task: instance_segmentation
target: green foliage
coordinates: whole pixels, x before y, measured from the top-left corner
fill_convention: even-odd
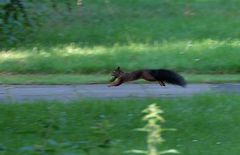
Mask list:
[[[0,2],[0,42],[7,44],[13,45],[13,44],[23,40],[26,38],[22,36],[28,33],[33,33],[36,28],[38,28],[44,21],[46,22],[47,17],[50,15],[52,10],[54,11],[57,10],[58,3],[62,4],[66,4],[68,12],[72,10],[72,1],[66,0],[58,2],[54,0],[47,0],[39,2],[34,0],[5,0]],[[0,47],[3,46],[0,43]]]
[[[88,155],[92,154],[92,150],[98,150],[99,148],[104,149],[108,149],[114,146],[113,143],[114,142],[109,133],[109,130],[111,130],[112,126],[108,119],[104,115],[100,115],[95,122],[94,126],[88,128],[92,136],[86,140],[81,140],[73,141],[64,139],[64,141],[60,141],[53,139],[51,135],[55,133],[62,134],[61,130],[64,130],[67,126],[68,120],[66,111],[59,114],[57,114],[53,107],[49,106],[47,109],[47,118],[37,120],[38,124],[39,124],[38,133],[42,140],[33,145],[28,145],[22,146],[17,150],[21,153],[24,153],[37,155],[60,154],[68,154],[75,155],[79,154],[79,151],[84,153],[84,154]],[[5,147],[0,147],[0,152],[6,151]]]
[[[160,155],[170,153],[178,153],[178,151],[173,149],[161,151],[159,151],[158,146],[164,141],[162,137],[162,133],[163,129],[159,123],[163,123],[165,121],[163,117],[160,115],[164,112],[155,104],[152,104],[142,111],[146,114],[142,119],[148,123],[142,128],[136,130],[139,131],[143,131],[148,133],[147,138],[147,142],[148,146],[146,151],[144,150],[132,150],[127,152],[129,153],[133,153],[151,155]]]
[[[30,26],[30,23],[28,15],[26,11],[25,4],[20,0],[10,0],[8,1],[3,1],[0,5],[0,37],[0,42],[9,43],[11,44],[17,41],[16,35],[22,34],[22,32]]]

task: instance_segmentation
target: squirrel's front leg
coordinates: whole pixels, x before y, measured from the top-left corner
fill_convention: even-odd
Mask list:
[[[123,82],[123,80],[119,78],[117,78],[116,82],[112,83],[113,84],[108,85],[108,87],[117,86],[121,85]]]
[[[116,77],[112,77],[114,78],[110,79],[110,82],[116,81],[114,80],[118,78]]]

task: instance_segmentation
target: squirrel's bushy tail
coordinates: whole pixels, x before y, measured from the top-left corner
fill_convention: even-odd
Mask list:
[[[162,81],[166,81],[164,82],[170,83],[175,85],[179,85],[180,86],[185,87],[187,83],[186,82],[184,78],[180,75],[173,71],[164,69],[160,69],[158,70],[151,70],[150,72],[153,77],[157,80]]]

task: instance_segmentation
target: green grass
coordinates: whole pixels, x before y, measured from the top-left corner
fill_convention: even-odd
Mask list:
[[[40,74],[31,74],[23,75],[25,74],[17,75],[9,75],[4,74],[0,75],[0,84],[48,84],[52,85],[57,84],[89,84],[104,83],[108,83],[111,77],[111,76],[95,74],[88,75],[74,74],[48,74],[44,75]]]
[[[187,78],[185,79],[190,83],[219,83],[236,82],[240,82],[240,76],[237,74],[184,74],[182,75]]]
[[[0,84],[46,84],[51,85],[60,84],[97,84],[104,83],[104,84],[108,83],[111,78],[111,76],[110,75],[102,74],[88,74],[90,75],[82,74],[1,74],[0,77]],[[240,75],[238,74],[183,74],[184,77],[188,83],[213,83],[240,82]],[[131,82],[134,83],[151,83],[143,80],[142,80]]]
[[[207,41],[188,43],[189,42],[161,43],[156,45],[138,44],[126,45],[122,46],[118,45],[111,47],[100,47],[84,48],[74,44],[51,47],[44,49],[41,48],[25,49],[20,48],[5,52],[0,53],[0,72],[25,73],[105,73],[110,71],[117,66],[121,66],[124,70],[132,70],[142,68],[163,68],[176,69],[174,70],[195,73],[235,73],[239,72],[240,64],[238,59],[240,46],[239,41],[222,42],[207,40]]]
[[[209,95],[203,95],[186,98],[166,99],[120,100],[114,100],[94,101],[96,100],[81,101],[67,104],[56,102],[40,103],[42,102],[15,104],[16,103],[6,104],[0,104],[1,113],[0,114],[0,153],[9,155],[14,154],[14,155],[25,154],[18,149],[31,149],[31,146],[37,146],[40,150],[43,145],[48,147],[48,154],[55,154],[68,153],[76,151],[77,154],[86,154],[81,150],[79,150],[71,144],[77,144],[84,148],[90,148],[90,155],[125,155],[124,151],[132,149],[146,149],[146,137],[145,133],[133,131],[133,129],[143,127],[145,123],[141,120],[143,115],[141,112],[149,104],[156,102],[161,108],[165,112],[163,116],[167,120],[164,124],[164,128],[173,128],[178,129],[173,132],[171,131],[163,133],[165,141],[161,147],[163,149],[172,148],[176,149],[185,155],[200,155],[204,154],[211,155],[234,155],[238,154],[240,150],[239,145],[239,121],[240,95],[223,95],[211,94]],[[111,141],[110,147],[92,147],[103,143],[106,138]]]
[[[168,0],[157,1],[153,0],[110,0],[106,1],[98,0],[85,0],[82,7],[77,9],[61,18],[62,14],[55,14],[46,21],[40,29],[33,33],[23,35],[23,39],[14,47],[8,48],[2,48],[0,54],[0,72],[5,73],[82,73],[87,74],[98,73],[107,73],[118,65],[127,70],[132,70],[142,68],[167,68],[182,72],[191,73],[238,73],[240,66],[239,56],[240,46],[240,39],[239,41],[240,30],[237,28],[240,23],[239,14],[240,1],[234,0],[224,1],[226,0],[184,0],[180,1]]]

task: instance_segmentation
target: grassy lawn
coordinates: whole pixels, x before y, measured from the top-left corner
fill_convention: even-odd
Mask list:
[[[34,103],[10,104],[0,104],[1,113],[0,114],[0,154],[16,155],[21,154],[29,154],[33,148],[37,148],[39,152],[34,154],[40,154],[45,148],[48,154],[87,154],[88,150],[90,155],[123,155],[126,150],[135,149],[146,149],[146,133],[134,131],[133,129],[143,127],[145,123],[142,120],[143,114],[140,112],[151,103],[157,103],[165,113],[163,115],[166,120],[163,126],[166,128],[175,128],[177,131],[168,131],[163,133],[165,141],[161,146],[161,149],[173,148],[185,155],[200,155],[204,154],[211,155],[234,155],[238,154],[240,150],[239,145],[239,120],[240,96],[234,95],[227,95],[212,94],[208,95],[202,95],[189,98],[163,99],[123,100],[116,100],[94,101],[96,100],[81,101],[67,104],[54,102],[43,103],[39,102]]]
[[[240,33],[240,29],[236,29],[240,25],[239,14],[240,1],[232,0],[227,1],[223,0],[209,1],[211,0],[194,0],[190,1],[184,0],[180,1],[166,0],[159,1],[151,0],[110,0],[106,1],[98,0],[84,0],[83,6],[64,16],[61,14],[53,14],[43,25],[39,30],[30,34],[24,34],[21,41],[15,46],[0,48],[0,72],[5,73],[24,73],[28,74],[35,73],[57,73],[61,74],[70,73],[99,74],[107,73],[118,65],[127,70],[132,70],[142,68],[167,68],[182,72],[207,74],[208,73],[235,73],[239,73],[240,63],[239,59],[240,43],[239,37]]]
[[[236,0],[158,0],[83,0],[83,5],[79,8],[75,7],[71,13],[64,12],[60,5],[59,11],[52,12],[42,5],[43,11],[50,12],[51,16],[42,23],[42,27],[31,33],[21,33],[21,39],[14,45],[10,46],[0,41],[0,84],[73,84],[96,83],[107,83],[110,78],[109,73],[117,66],[121,66],[123,70],[130,71],[143,68],[163,68],[172,69],[182,74],[189,83],[240,82],[240,63],[239,59],[240,51],[240,31],[239,27],[240,1]],[[50,101],[46,102],[16,103],[0,103],[0,155],[21,155],[25,154],[40,155],[124,155],[128,149],[146,149],[146,133],[133,131],[144,126],[142,110],[152,103],[159,105],[164,112],[163,116],[167,121],[162,125],[166,128],[173,128],[177,131],[167,131],[162,135],[166,141],[158,148],[165,149],[176,149],[183,155],[238,155],[240,151],[240,128],[239,123],[240,95],[228,94],[206,94],[187,98],[161,99],[154,98],[113,100],[85,100],[66,103]]]
[[[81,74],[0,74],[0,84],[46,84],[51,85],[60,84],[94,84],[109,83],[109,81],[111,77],[110,75],[102,74],[91,74],[87,75]],[[238,74],[182,74],[188,83],[225,83],[229,82],[233,83],[236,82],[240,82],[240,75]],[[140,81],[135,81],[131,83],[150,83],[143,80],[138,80]]]

